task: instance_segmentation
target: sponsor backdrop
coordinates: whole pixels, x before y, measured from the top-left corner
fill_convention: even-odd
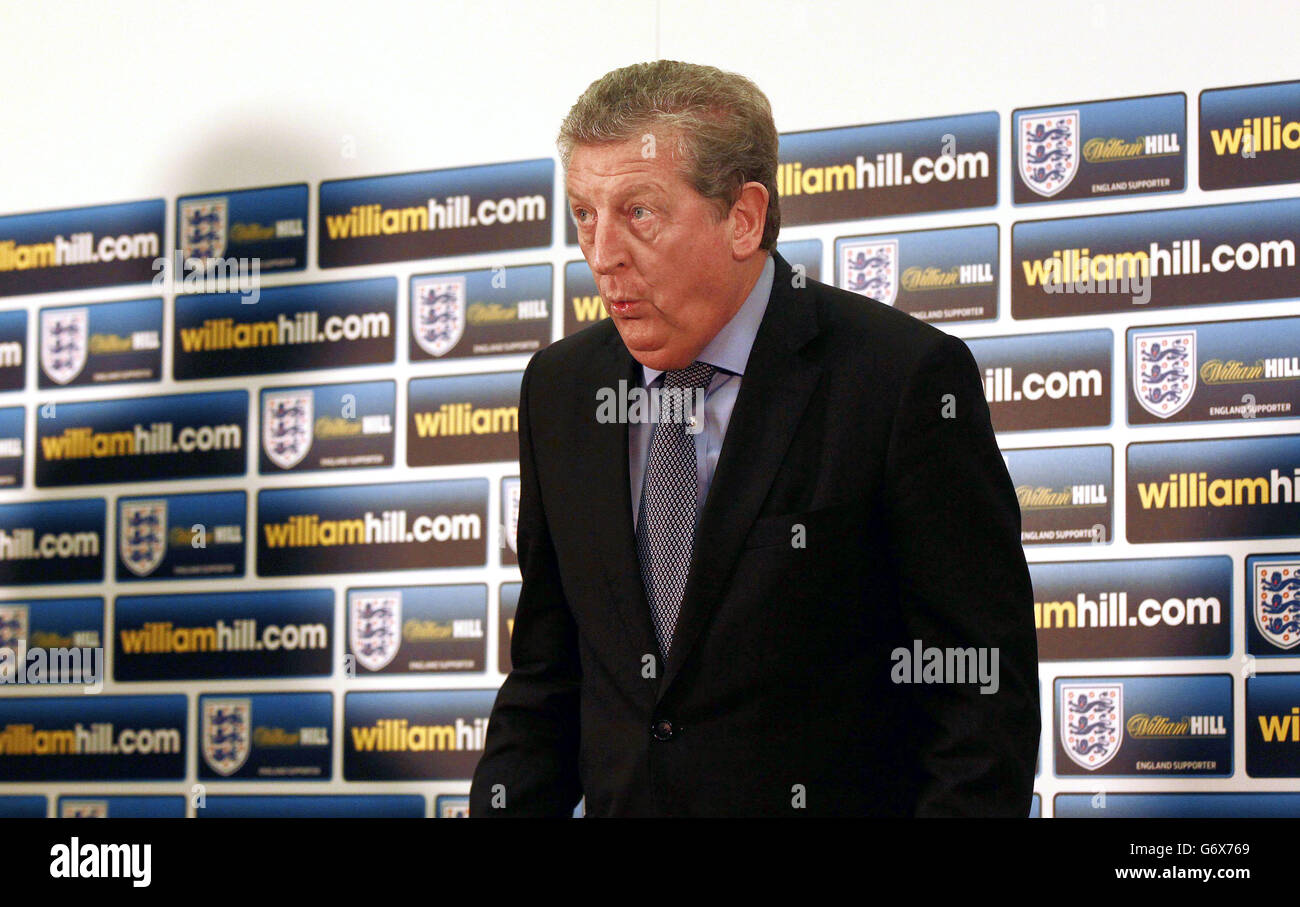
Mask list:
[[[628,4],[630,22],[662,14],[663,44],[565,63],[548,58],[526,77],[469,82],[436,59],[382,83],[387,103],[337,80],[299,91],[322,126],[249,128],[246,146],[199,147],[176,130],[129,138],[165,164],[119,178],[111,165],[77,197],[51,168],[0,212],[0,816],[461,816],[495,692],[506,672],[519,585],[516,553],[518,385],[531,354],[606,317],[565,213],[562,169],[548,139],[583,85],[614,65],[662,54],[719,63],[748,73],[774,97],[781,141],[782,253],[801,273],[894,306],[966,340],[983,372],[986,398],[1020,500],[1039,631],[1043,729],[1033,816],[1299,815],[1300,718],[1300,73],[1219,57],[1165,70],[1128,64],[1097,83],[1083,64],[993,71],[994,48],[1038,42],[1027,10],[1006,2],[954,21],[990,39],[961,41],[961,80],[909,84],[922,65],[884,42],[870,92],[839,73],[837,52],[823,54],[813,105],[795,104],[781,62],[710,57],[684,7]],[[466,41],[507,51],[573,19],[561,4]],[[464,96],[458,113],[395,151],[430,99],[453,83]],[[1212,16],[1192,42],[1152,30],[1143,41],[1168,56],[1215,38]],[[380,3],[365,34],[420,33]],[[332,92],[371,119],[345,128],[324,107]],[[1099,3],[1077,34],[1096,41],[1118,26]],[[253,119],[267,95],[241,79],[235,97]],[[539,118],[515,90],[541,85],[548,115]],[[800,26],[848,54],[827,23]],[[85,127],[71,120],[51,134],[73,146]],[[294,50],[270,77],[293,82]],[[614,33],[608,22],[581,25],[592,39]],[[281,41],[301,25],[276,19]]]

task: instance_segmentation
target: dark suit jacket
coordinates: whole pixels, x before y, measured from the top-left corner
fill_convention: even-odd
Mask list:
[[[667,662],[647,678],[657,647],[638,565],[630,501],[627,425],[597,422],[597,388],[639,384],[639,368],[608,319],[535,354],[523,376],[519,414],[521,489],[518,541],[522,585],[511,645],[513,667],[497,697],[471,791],[471,815],[570,815],[582,795],[593,816],[1028,815],[1040,732],[1036,645],[1030,579],[1021,544],[1018,501],[992,430],[978,367],[964,342],[889,306],[811,280],[796,288],[790,266],[777,254],[774,286],[748,362],[702,514],[683,604]],[[926,647],[997,647],[1000,689],[981,695],[978,684],[895,684],[891,652],[918,639]]]

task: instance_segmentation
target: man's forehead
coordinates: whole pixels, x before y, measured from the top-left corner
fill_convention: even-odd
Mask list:
[[[566,193],[572,198],[586,199],[607,196],[614,198],[648,192],[666,194],[669,190],[667,181],[647,174],[636,173],[626,174],[595,175],[576,181],[566,179]]]
[[[646,189],[665,191],[682,179],[668,161],[657,157],[643,155],[637,142],[594,146],[577,146],[572,153],[565,177],[566,190],[571,195],[624,192]]]

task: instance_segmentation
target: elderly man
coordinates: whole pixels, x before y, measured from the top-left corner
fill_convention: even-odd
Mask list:
[[[610,318],[534,355],[521,386],[519,558],[523,582],[512,639],[512,670],[498,694],[471,792],[471,816],[569,815],[584,794],[587,816],[1028,815],[1040,728],[1032,596],[1016,497],[993,433],[978,368],[963,342],[880,303],[803,278],[774,250],[781,217],[775,183],[779,143],[768,100],[748,79],[705,66],[662,61],[617,69],[591,84],[566,117],[559,138],[571,215]],[[677,394],[679,406],[609,408],[610,398],[642,389]]]

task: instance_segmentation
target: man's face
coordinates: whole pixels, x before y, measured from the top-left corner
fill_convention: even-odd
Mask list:
[[[565,182],[582,252],[593,273],[603,301],[631,355],[645,366],[664,370],[688,366],[744,301],[735,298],[738,263],[733,243],[734,225],[730,216],[718,220],[716,208],[683,179],[669,153],[644,156],[641,140],[576,147],[572,151]],[[660,137],[659,149],[669,144]]]

